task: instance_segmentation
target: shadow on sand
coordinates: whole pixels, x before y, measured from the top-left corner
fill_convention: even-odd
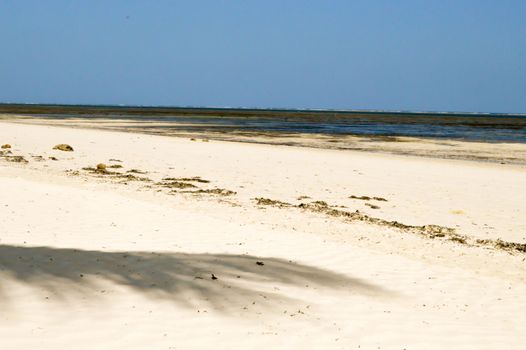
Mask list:
[[[236,304],[251,301],[255,298],[263,300],[269,307],[277,301],[292,300],[282,294],[281,288],[293,287],[300,288],[340,290],[345,293],[364,294],[370,296],[381,296],[387,293],[382,288],[351,277],[311,266],[299,264],[276,258],[264,258],[247,255],[163,253],[155,252],[122,252],[100,251],[43,247],[27,247],[7,245],[0,245],[0,294],[5,295],[1,300],[6,301],[4,288],[8,288],[9,281],[26,284],[50,294],[55,299],[67,299],[81,295],[96,298],[101,298],[101,288],[108,288],[107,282],[130,288],[147,296],[181,303],[191,306],[198,302],[204,301],[220,309]],[[218,278],[212,280],[212,273]]]

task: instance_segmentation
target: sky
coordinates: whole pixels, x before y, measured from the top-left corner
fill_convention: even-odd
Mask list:
[[[2,0],[0,6],[0,102],[240,107],[283,108],[364,109],[526,113],[526,1],[522,0],[440,0],[290,1],[284,0],[246,1],[145,1],[87,1],[48,1]]]

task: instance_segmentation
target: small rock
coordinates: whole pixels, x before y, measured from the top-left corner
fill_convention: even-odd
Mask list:
[[[59,144],[55,146],[54,145],[53,149],[64,151],[70,152],[75,150],[70,145],[66,144]]]

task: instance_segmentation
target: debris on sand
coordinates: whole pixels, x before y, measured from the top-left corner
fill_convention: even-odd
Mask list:
[[[110,168],[115,169],[119,168],[122,168],[123,166],[119,164],[114,164],[107,167]]]
[[[197,176],[195,177],[189,177],[175,178],[173,177],[163,178],[163,181],[175,181],[190,182],[209,183],[211,182],[208,180],[202,179],[201,177]]]
[[[210,183],[210,181],[197,176],[193,177],[169,177],[163,178],[161,182],[156,183],[157,186],[174,189],[181,189],[184,191],[178,191],[174,190],[169,193],[184,193],[198,195],[202,194],[206,194],[222,196],[229,196],[237,194],[237,192],[230,190],[222,188],[211,188],[205,189],[197,187],[197,183]]]
[[[310,204],[317,206],[325,208],[328,208],[329,206],[327,202],[323,201],[314,201]]]
[[[524,253],[526,253],[526,244],[524,243],[507,242],[500,239],[495,240],[489,239],[478,239],[477,238],[476,243],[482,245],[491,246],[497,249],[499,249],[509,251],[516,251]]]
[[[132,174],[124,174],[116,172],[113,175],[113,177],[126,180],[134,181],[138,181],[151,182],[152,180],[146,177],[139,177]]]
[[[59,144],[53,147],[54,150],[58,150],[63,151],[70,152],[74,151],[73,147],[67,144]]]
[[[259,197],[260,198],[254,198],[255,201],[256,199],[257,205],[275,206],[278,207],[289,207],[293,206],[293,205],[289,203],[271,199]]]
[[[499,239],[494,242],[496,248],[503,249],[515,250],[526,253],[526,244],[523,243],[507,242]]]
[[[352,195],[348,198],[362,200],[371,200],[371,197],[367,196],[358,196]]]
[[[310,203],[301,203],[296,207],[303,209],[308,209],[309,211],[326,213],[329,209],[331,209],[328,204],[324,201],[314,201]]]
[[[43,156],[39,155],[31,155],[32,158],[36,161],[43,161],[45,160]]]
[[[368,201],[369,200],[383,201],[387,202],[387,199],[380,197],[375,197],[363,196],[359,196],[351,195],[349,198],[353,199],[362,200]]]
[[[169,182],[161,182],[156,184],[158,185],[167,188],[175,188],[179,189],[192,188],[196,188],[196,186],[192,184],[187,182],[175,181],[171,181]]]
[[[110,162],[122,162],[122,160],[116,159],[109,159]]]
[[[84,170],[94,174],[111,175],[119,174],[120,173],[109,171],[107,170],[107,166],[103,163],[98,163],[95,168],[91,167],[85,167],[81,169]]]
[[[300,196],[296,199],[298,200],[301,200],[310,199],[311,197],[304,195]]]
[[[458,235],[453,236],[449,237],[449,240],[462,244],[466,244],[467,242],[466,238]]]
[[[98,166],[102,164],[98,164],[95,168],[93,167],[86,167],[82,168],[82,170],[87,171],[94,174],[99,174],[106,175],[116,174],[118,173],[109,171],[104,167],[100,167]]]
[[[5,144],[0,147],[3,149],[10,149],[11,147],[11,145],[9,144]]]
[[[221,188],[215,188],[211,189],[202,189],[191,191],[182,191],[181,193],[201,194],[211,194],[215,195],[226,196],[235,195],[237,192]]]
[[[94,174],[110,175],[114,175],[119,174],[121,173],[110,171],[108,171],[106,165],[102,163],[100,163],[95,166],[97,167],[85,167],[81,169],[84,170]]]
[[[370,216],[362,213],[357,210],[355,212],[351,212],[338,209],[334,206],[330,205],[324,201],[315,201],[308,203],[302,203],[294,205],[276,200],[265,198],[255,198],[258,205],[262,205],[275,206],[280,208],[289,207],[293,207],[312,212],[324,214],[329,216],[338,217],[351,221],[360,221],[387,227],[396,228],[408,232],[419,234],[431,238],[446,238],[455,242],[462,243],[467,241],[467,237],[459,234],[452,228],[435,225],[416,226],[403,224],[396,221],[390,221],[383,219]]]
[[[368,206],[373,209],[380,209],[380,207],[376,205],[369,203],[365,203],[366,206]]]
[[[110,171],[106,165],[100,162],[95,168],[89,167],[82,168],[82,170],[86,171],[94,175],[99,175],[112,178],[133,181],[143,181],[147,182],[152,181],[148,178],[144,177],[138,177],[134,175],[130,174],[125,174],[118,172],[114,171]]]
[[[133,168],[135,169],[131,169],[127,171],[128,173],[143,174],[148,174],[146,173],[148,172],[137,169]]]
[[[47,158],[54,161],[58,161],[58,159],[56,157],[52,156],[51,156]]]
[[[212,280],[217,280],[218,279],[212,272],[211,277]]]
[[[22,156],[14,155],[16,156],[9,156],[3,155],[2,157],[7,161],[11,162],[22,163],[28,163],[28,161]]]
[[[264,262],[258,261],[255,263],[260,266],[263,266],[264,264]]]

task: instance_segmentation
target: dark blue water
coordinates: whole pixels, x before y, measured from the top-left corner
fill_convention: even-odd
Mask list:
[[[258,132],[285,134],[305,133],[330,135],[334,137],[341,135],[384,136],[402,136],[453,139],[492,142],[513,142],[526,143],[526,118],[522,117],[501,119],[497,118],[485,117],[481,120],[471,119],[466,120],[445,116],[431,120],[426,120],[422,118],[398,118],[394,117],[386,121],[386,117],[380,118],[369,117],[365,118],[322,118],[317,121],[315,117],[307,120],[300,118],[269,118],[215,117],[196,117],[164,117],[160,118],[142,117],[141,120],[153,120],[165,123],[162,128],[171,129],[179,131],[234,133],[248,134]]]
[[[72,118],[88,120],[107,119],[121,120],[129,122],[127,128],[164,130],[168,132],[207,132],[227,134],[248,135],[258,133],[275,134],[275,136],[302,133],[328,135],[336,138],[340,135],[385,136],[403,136],[493,142],[509,142],[526,143],[526,116],[495,115],[487,114],[472,115],[429,113],[425,114],[403,113],[335,113],[328,111],[313,115],[300,111],[290,113],[268,110],[265,116],[252,115],[235,116],[236,110],[225,109],[212,116],[199,114],[182,116],[166,114],[162,115],[105,113],[39,115],[39,117],[49,119],[68,119]]]

